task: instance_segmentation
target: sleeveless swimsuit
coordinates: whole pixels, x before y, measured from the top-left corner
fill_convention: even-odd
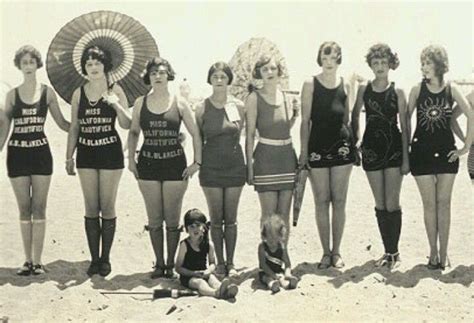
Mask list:
[[[398,99],[393,81],[387,90],[380,92],[374,92],[372,85],[369,81],[363,96],[366,113],[366,125],[361,148],[362,152],[362,163],[364,171],[375,171],[393,167],[400,167],[402,163],[402,142],[401,133],[398,127],[398,121],[397,117],[398,111]]]
[[[176,98],[173,98],[173,102],[168,110],[162,113],[157,114],[150,111],[147,105],[147,96],[145,96],[140,114],[140,126],[144,135],[144,141],[139,154],[137,168],[140,180],[166,181],[183,181],[182,174],[187,164],[184,150],[178,139],[181,122],[181,118]]]
[[[202,248],[198,251],[194,250],[189,243],[187,238],[180,243],[186,243],[186,253],[184,257],[182,267],[192,271],[203,270],[207,270],[207,257],[209,250],[209,246]],[[189,287],[189,281],[192,277],[190,276],[180,275],[180,281],[183,286]]]
[[[345,101],[347,97],[344,88],[344,82],[342,78],[338,87],[331,89],[324,87],[320,82],[317,77],[314,77],[314,85],[311,116],[311,128],[308,146],[308,160],[311,168],[324,168],[351,164],[355,162],[355,151],[350,131],[347,125],[343,121],[345,110]]]
[[[87,97],[83,85],[81,89],[78,117],[80,127],[77,145],[77,168],[102,169],[124,169],[124,158],[121,140],[115,126],[115,122],[117,114],[115,110],[101,98],[95,104],[90,102]]]
[[[203,148],[202,151],[202,165],[199,173],[200,185],[207,187],[236,187],[245,185],[246,175],[246,171],[243,153],[240,143],[240,131],[238,123],[229,121],[225,108],[218,109],[214,107],[210,100],[206,99],[204,103],[204,112],[202,118]],[[232,101],[227,103],[235,105]]]
[[[453,99],[449,82],[444,89],[438,93],[433,93],[429,91],[424,80],[421,84],[420,93],[416,103],[417,119],[417,123],[411,146],[410,156],[410,166],[411,172],[414,176],[449,173],[454,174],[458,172],[459,162],[459,158],[454,162],[448,162],[448,153],[456,149],[454,136],[450,126],[450,122],[452,114]]]
[[[274,252],[271,251],[265,242],[263,242],[263,244],[265,252],[265,262],[274,273],[282,273],[284,272],[284,268],[283,253],[284,252],[283,247],[280,243],[277,248]],[[260,266],[259,276],[259,280],[264,284],[263,278],[265,274],[265,273],[261,267]]]
[[[34,175],[51,175],[53,170],[53,164],[52,157],[48,141],[44,131],[44,126],[48,111],[47,94],[47,85],[41,84],[41,96],[39,101],[33,104],[27,104],[22,101],[20,97],[18,88],[15,89],[15,101],[12,112],[13,131],[8,142],[7,155],[7,169],[9,178]]]

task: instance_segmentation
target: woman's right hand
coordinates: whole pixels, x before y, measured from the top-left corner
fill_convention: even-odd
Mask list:
[[[71,158],[66,160],[66,165],[65,167],[67,174],[72,176],[76,175],[75,170],[75,163],[73,158]]]
[[[128,169],[132,172],[135,178],[138,179],[138,175],[137,164],[135,160],[133,159],[129,159]]]
[[[302,169],[303,168],[307,165],[308,165],[308,157],[307,153],[301,153],[299,157],[298,164],[298,168]]]

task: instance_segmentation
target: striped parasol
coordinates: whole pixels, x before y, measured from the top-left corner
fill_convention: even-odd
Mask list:
[[[87,47],[95,45],[110,52],[112,59],[112,69],[109,73],[108,78],[111,83],[117,82],[123,89],[131,106],[136,98],[147,93],[150,89],[142,81],[140,75],[148,59],[159,55],[158,49],[154,39],[142,24],[136,20],[126,15],[117,12],[107,11],[97,11],[82,15],[74,19],[61,28],[52,41],[48,50],[46,65],[47,73],[53,87],[64,100],[70,103],[74,90],[86,83],[87,77],[81,73],[80,61],[83,52]]]

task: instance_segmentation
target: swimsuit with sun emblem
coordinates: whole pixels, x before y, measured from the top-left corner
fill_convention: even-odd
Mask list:
[[[402,163],[402,146],[401,133],[398,126],[398,98],[393,81],[390,86],[382,92],[378,92],[374,91],[371,83],[369,82],[365,90],[363,98],[366,112],[366,125],[361,146],[362,154],[362,166],[365,171],[374,171],[394,167],[400,167]]]
[[[348,126],[344,123],[345,103],[347,96],[344,89],[344,82],[342,78],[340,84],[332,90],[323,86],[315,76],[311,113],[311,128],[308,146],[308,162],[311,168],[324,168],[344,165],[354,163],[356,159],[352,136]]]
[[[452,114],[453,98],[452,100],[451,89],[449,82],[441,92],[437,93],[430,92],[425,82],[422,82],[419,96],[416,103],[417,119],[416,129],[411,143],[410,160],[410,167],[411,171],[414,176],[434,174],[457,173],[459,165],[459,159],[451,163],[449,161],[448,153],[456,149],[454,136],[450,126],[450,122]]]

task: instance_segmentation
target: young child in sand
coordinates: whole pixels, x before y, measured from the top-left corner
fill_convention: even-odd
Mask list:
[[[259,245],[258,249],[259,265],[260,270],[259,275],[260,281],[267,286],[274,293],[279,292],[281,287],[288,289],[292,289],[296,288],[298,280],[291,272],[291,263],[287,251],[285,242],[287,229],[281,216],[275,214],[266,218],[262,224],[261,235],[262,241]]]
[[[215,297],[221,299],[227,299],[235,297],[238,292],[238,288],[236,284],[231,284],[229,279],[225,278],[221,283],[214,274],[215,268],[215,257],[214,246],[209,240],[207,221],[206,217],[199,209],[192,209],[186,212],[184,219],[185,228],[189,236],[180,243],[175,268],[180,275],[181,284],[186,287],[197,290],[200,295]],[[206,265],[209,259],[209,267]]]

